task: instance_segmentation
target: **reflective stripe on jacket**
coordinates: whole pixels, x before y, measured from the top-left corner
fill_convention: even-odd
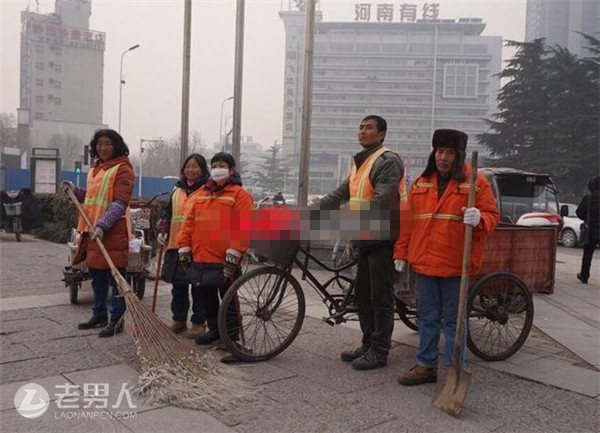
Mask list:
[[[253,200],[251,194],[239,185],[227,185],[224,189],[216,193],[208,192],[203,185],[195,196],[190,210],[186,217],[185,224],[177,239],[177,247],[191,247],[194,262],[205,263],[223,263],[226,250],[230,248],[245,253],[249,246],[249,232],[244,236],[240,236],[239,218],[250,218],[250,212],[253,207]]]
[[[197,195],[200,189],[195,190],[188,195],[183,189],[175,186],[171,198],[171,207],[172,211],[169,232],[167,250],[177,248],[177,237],[184,226],[186,217],[193,205],[194,199]]]
[[[430,178],[419,177],[411,186],[408,201],[414,220],[407,231],[403,229],[395,246],[394,259],[406,259],[416,272],[429,276],[448,277],[461,275],[465,228],[462,208],[467,206],[469,189],[468,180],[460,182],[454,179],[450,181],[442,197],[438,200],[438,179],[436,171]],[[475,206],[481,212],[481,223],[473,230],[470,271],[474,275],[482,264],[486,235],[497,227],[500,217],[490,184],[482,173],[478,173],[476,180],[476,201]],[[464,164],[463,171],[469,180],[471,171],[470,166]]]
[[[82,207],[86,215],[94,228],[112,201],[115,181],[118,170],[122,164],[117,164],[106,170],[99,168],[96,170],[89,170],[87,177],[87,182],[85,199]],[[77,230],[82,233],[90,231],[83,219],[79,217]]]

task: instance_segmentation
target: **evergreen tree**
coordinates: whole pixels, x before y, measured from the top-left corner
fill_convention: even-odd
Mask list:
[[[264,163],[260,164],[260,171],[254,171],[254,185],[263,188],[264,191],[270,193],[276,193],[284,190],[285,178],[287,172],[287,168],[284,164],[279,154],[281,146],[274,144],[267,150],[268,154],[264,158]]]
[[[580,58],[561,47],[546,48],[542,38],[527,43],[508,41],[508,46],[517,48],[517,52],[498,77],[509,80],[502,88],[498,98],[498,113],[486,121],[491,131],[479,135],[477,139],[489,149],[492,157],[485,164],[495,166],[509,166],[526,170],[549,173],[557,183],[561,192],[579,193],[587,178],[598,172],[599,142],[599,89],[600,43],[594,38],[586,37],[591,47],[592,57]]]

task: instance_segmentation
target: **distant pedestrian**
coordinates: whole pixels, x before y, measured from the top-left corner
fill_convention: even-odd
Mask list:
[[[600,175],[589,179],[587,186],[590,194],[585,195],[582,200],[576,211],[577,216],[589,227],[589,234],[586,242],[584,248],[580,273],[577,274],[577,279],[586,285],[589,278],[592,259],[594,252],[600,241],[600,206],[599,202],[600,186]]]
[[[165,258],[161,272],[161,276],[164,281],[172,283],[172,298],[171,303],[172,321],[170,328],[175,334],[187,330],[187,322],[190,305],[190,291],[192,300],[191,328],[187,332],[188,338],[195,338],[206,331],[205,309],[200,291],[184,270],[179,261],[177,242],[178,236],[185,223],[185,219],[199,193],[201,187],[207,182],[209,173],[206,160],[202,155],[195,153],[187,157],[180,172],[180,177],[173,190],[168,204],[165,208],[164,217],[166,225],[165,233],[158,236],[158,243],[165,246]]]
[[[121,135],[110,129],[97,130],[90,143],[90,154],[94,160],[88,173],[86,188],[77,188],[69,181],[62,181],[63,190],[69,189],[73,190],[79,201],[83,203],[83,210],[93,225],[95,231],[91,232],[80,216],[77,229],[81,234],[76,260],[85,261],[92,279],[92,286],[94,297],[93,315],[89,320],[78,325],[79,330],[107,326],[99,333],[99,337],[108,337],[123,331],[123,323],[121,319],[125,310],[125,303],[118,290],[116,282],[106,261],[94,240],[100,238],[111,259],[121,274],[125,276],[129,253],[129,240],[131,233],[131,222],[128,205],[133,192],[134,180],[133,168],[128,157],[129,150]],[[111,317],[108,321],[106,302],[109,286],[112,288],[112,296]]]

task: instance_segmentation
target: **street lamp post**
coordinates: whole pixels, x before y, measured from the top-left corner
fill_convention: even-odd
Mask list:
[[[229,143],[229,136],[231,136],[233,132],[232,128],[228,129],[228,122],[234,117],[231,115],[226,115],[224,119],[224,132],[225,130],[224,139],[224,144],[222,140],[220,142],[221,150],[230,153],[232,152],[228,149]],[[236,162],[237,164],[237,159]]]
[[[219,142],[222,147],[223,143],[222,131],[223,125],[223,107],[225,103],[226,102],[233,99],[235,97],[231,96],[222,101],[221,105],[220,118],[220,123]]]
[[[139,181],[138,193],[139,197],[142,197],[142,165],[143,143],[153,143],[160,142],[160,140],[142,139],[141,137],[140,142],[140,149],[139,170]]]
[[[119,99],[119,107],[118,128],[118,132],[121,133],[121,124],[122,104],[122,89],[123,85],[125,82],[123,79],[123,63],[124,55],[128,52],[136,49],[140,47],[140,46],[141,45],[137,44],[133,46],[124,51],[121,56],[120,65],[120,76]]]

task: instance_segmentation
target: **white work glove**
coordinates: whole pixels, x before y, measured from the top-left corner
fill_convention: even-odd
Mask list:
[[[406,260],[396,259],[394,261],[394,266],[396,271],[400,273],[404,272],[404,271],[406,268]]]
[[[471,225],[472,227],[476,227],[479,225],[481,218],[480,212],[477,208],[473,207],[469,208],[463,207],[462,210],[464,214],[463,220],[464,224]]]
[[[240,265],[242,254],[238,251],[234,249],[227,249],[225,259],[223,270],[224,279],[228,281],[233,281],[238,275],[241,269]]]
[[[178,253],[179,261],[184,271],[187,272],[191,266],[192,262],[192,256],[191,247],[182,247],[178,249]]]
[[[104,232],[101,227],[96,227],[91,237],[92,240],[99,239],[101,240],[103,238]]]
[[[166,233],[159,233],[157,237],[157,242],[160,246],[164,246],[167,244],[168,236]]]
[[[62,180],[60,186],[61,190],[66,194],[69,189],[74,192],[75,192],[75,187],[74,183],[68,180]]]

